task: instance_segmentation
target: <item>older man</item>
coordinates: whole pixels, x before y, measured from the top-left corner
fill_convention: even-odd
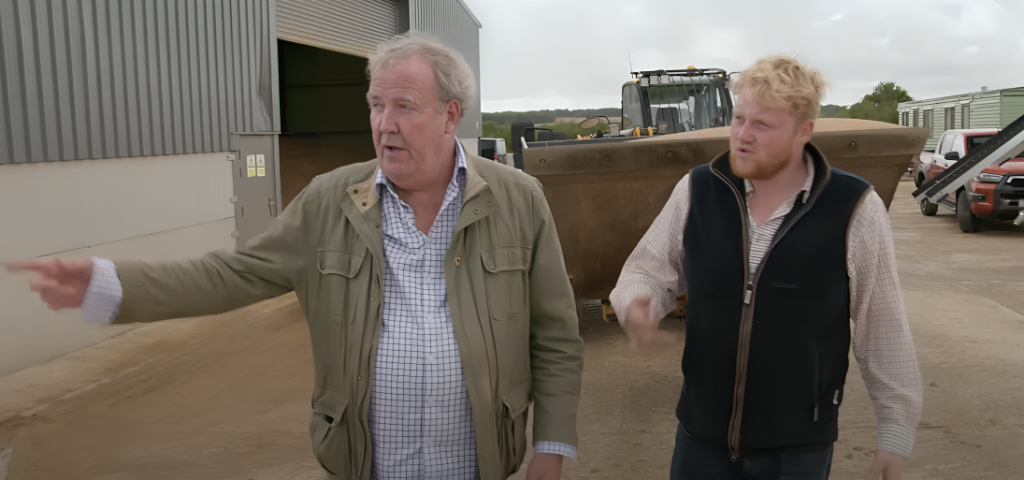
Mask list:
[[[683,367],[684,383],[676,412],[679,422],[671,471],[672,479],[758,479],[823,480],[828,478],[848,366],[852,318],[854,351],[879,421],[878,444],[867,478],[896,480],[911,452],[922,402],[922,385],[898,280],[891,232],[885,205],[866,181],[831,168],[820,151],[810,143],[826,83],[820,73],[787,56],[773,56],[761,60],[740,74],[732,89],[737,96],[731,128],[730,150],[685,176],[656,220],[627,261],[611,299],[629,335],[642,342],[659,342],[658,322],[675,303],[677,283],[688,284],[689,302]]]
[[[460,53],[415,31],[382,44],[369,62],[370,88],[367,96],[377,160],[338,169],[316,178],[263,234],[237,252],[216,252],[192,261],[156,264],[98,259],[23,261],[7,267],[38,271],[31,285],[53,309],[82,307],[83,318],[120,322],[149,321],[222,312],[295,290],[311,330],[315,372],[310,429],[315,455],[333,479],[504,479],[520,468],[526,449],[525,429],[529,402],[533,398],[535,455],[527,472],[530,479],[559,479],[563,456],[575,456],[577,411],[582,373],[582,348],[573,299],[554,225],[538,182],[516,170],[465,153],[453,135],[474,92],[475,79]]]

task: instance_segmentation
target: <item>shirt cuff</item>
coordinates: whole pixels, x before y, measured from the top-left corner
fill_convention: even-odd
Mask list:
[[[570,445],[557,442],[545,441],[535,442],[534,449],[535,453],[555,454],[575,459],[577,456],[577,448]]]
[[[879,425],[877,449],[881,450],[885,450],[909,459],[911,454],[916,433],[916,431],[900,425],[889,424]]]
[[[118,317],[123,296],[122,285],[117,274],[116,266],[108,259],[92,257],[93,271],[90,282],[81,307],[80,314],[81,321],[87,323],[102,324],[109,323]]]

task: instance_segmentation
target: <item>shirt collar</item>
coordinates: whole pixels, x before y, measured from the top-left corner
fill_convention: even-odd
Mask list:
[[[465,182],[460,182],[460,178],[464,178],[467,174],[467,169],[465,153],[460,142],[455,141],[455,166],[450,184],[463,185]],[[397,196],[394,191],[394,186],[390,179],[388,179],[381,168],[378,168],[375,183],[375,192],[379,198],[382,198],[384,191],[386,190]]]
[[[815,177],[815,167],[813,159],[809,152],[805,152],[804,161],[808,174],[804,184],[801,190],[803,203],[807,202],[813,187],[813,181]],[[745,192],[748,197],[754,190],[752,183],[744,178]]]

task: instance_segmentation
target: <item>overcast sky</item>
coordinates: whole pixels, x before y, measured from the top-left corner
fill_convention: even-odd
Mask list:
[[[1024,0],[763,0],[646,1],[569,0],[464,0],[483,25],[480,36],[482,111],[619,107],[621,85],[630,78],[630,56],[634,70],[685,68],[689,65],[739,71],[765,55],[787,53],[822,71],[831,85],[824,103],[847,105],[860,100],[877,82],[891,80],[905,87],[916,100],[980,90],[983,85],[992,89],[1024,86]]]

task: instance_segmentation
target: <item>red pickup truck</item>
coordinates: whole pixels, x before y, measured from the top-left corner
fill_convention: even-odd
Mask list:
[[[959,226],[963,232],[975,232],[979,230],[982,219],[989,218],[1005,220],[1012,220],[1024,211],[1024,152],[1000,166],[989,166],[960,189],[937,203],[926,200],[920,204],[922,214],[929,216],[936,214],[939,204],[956,212]],[[957,129],[944,132],[935,151],[927,150],[914,159],[912,170],[917,187],[935,177],[1000,131],[996,129]]]

